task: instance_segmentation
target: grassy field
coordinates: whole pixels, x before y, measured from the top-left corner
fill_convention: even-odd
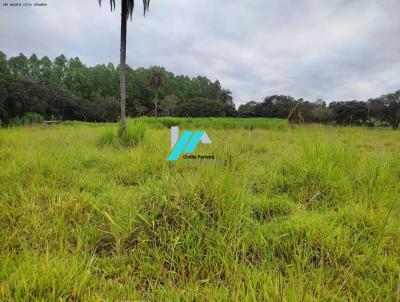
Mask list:
[[[125,145],[113,137],[117,127],[102,124],[67,123],[61,126],[0,129],[0,301],[308,301],[400,301],[400,133],[387,129],[350,128],[314,126],[289,126],[280,120],[180,119],[144,119],[139,122],[130,121]],[[212,145],[200,145],[195,154],[216,155],[217,163],[192,160],[166,161],[170,151],[169,126],[176,124],[185,129],[205,129],[212,141]]]

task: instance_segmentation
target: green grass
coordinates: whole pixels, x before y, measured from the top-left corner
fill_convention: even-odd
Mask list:
[[[149,126],[147,122],[141,119],[129,122],[125,132],[121,134],[120,131],[119,126],[113,125],[107,125],[101,134],[98,139],[98,146],[112,145],[116,146],[125,147],[135,147],[143,141],[147,130]]]
[[[163,119],[128,121],[128,145],[117,140],[117,125],[91,124],[71,122],[61,126],[0,129],[0,301],[308,301],[400,301],[400,133],[388,129],[340,128],[315,126],[289,127],[284,121],[255,119]],[[214,155],[221,162],[204,164],[182,159],[175,163],[165,161],[170,151],[168,126],[176,123],[182,128],[205,129],[212,141],[212,145],[200,145],[195,154]]]
[[[177,118],[169,117],[155,118],[149,117],[151,118],[140,118],[145,122],[154,127],[159,127],[157,128],[165,127],[169,128],[172,126],[177,126],[187,128],[205,128],[220,129],[242,129],[251,130],[256,128],[261,129],[279,129],[281,130],[287,128],[287,121],[280,119],[251,118],[246,118],[241,119],[235,118]]]

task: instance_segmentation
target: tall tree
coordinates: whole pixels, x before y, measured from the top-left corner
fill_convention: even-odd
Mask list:
[[[53,66],[53,72],[52,77],[53,75],[52,81],[56,84],[61,86],[65,84],[65,79],[67,71],[67,64],[68,60],[63,54],[58,56],[54,59]]]
[[[228,89],[224,89],[219,92],[218,97],[219,101],[223,104],[231,105],[235,104],[233,102],[232,92]]]
[[[40,60],[40,82],[49,83],[51,82],[52,78],[53,68],[53,64],[51,60],[46,56]]]
[[[0,73],[8,73],[7,58],[7,57],[1,50],[0,52]]]
[[[25,79],[29,79],[30,75],[29,74],[29,63],[28,59],[24,54],[20,53],[17,57],[13,57],[8,60],[8,67],[10,71],[13,76],[20,77]]]
[[[32,81],[36,81],[37,83],[40,79],[40,61],[36,55],[37,54],[32,54],[32,55],[29,59],[28,63],[29,71],[29,79]]]
[[[165,72],[162,68],[153,67],[146,79],[146,82],[148,86],[152,89],[155,95],[154,102],[155,100],[155,115],[157,118],[158,114],[158,99],[159,93],[161,88],[166,86],[166,79]]]
[[[395,130],[399,128],[400,124],[400,90],[399,90],[394,93],[392,93],[382,97],[383,98],[383,102],[385,106],[385,112],[384,110],[386,122],[387,121],[392,126],[393,130]]]
[[[120,52],[120,92],[121,114],[121,134],[125,133],[126,127],[126,81],[125,77],[126,73],[126,45],[127,27],[127,23],[128,17],[132,17],[134,7],[135,3],[135,0],[121,0],[121,29]],[[150,0],[143,0],[143,15],[149,10]],[[110,0],[111,11],[116,8],[115,0]],[[101,5],[102,0],[98,0],[100,5]]]
[[[165,96],[161,103],[162,110],[166,111],[164,112],[170,116],[174,116],[175,110],[180,101],[179,97],[174,94],[170,94],[166,96]]]

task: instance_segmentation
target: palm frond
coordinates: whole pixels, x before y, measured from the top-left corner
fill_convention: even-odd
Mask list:
[[[124,1],[122,0],[120,1],[126,2],[127,7],[127,17],[128,17],[132,18],[133,12],[135,5],[135,0],[128,0]],[[150,0],[143,0],[143,14],[145,15],[147,11],[149,11],[150,4]],[[110,0],[110,6],[112,11],[115,10],[116,5],[115,0]],[[98,0],[100,7],[102,3],[102,0]]]
[[[127,2],[126,0],[127,6],[127,17],[131,17],[130,18],[132,21],[133,9],[134,11],[135,1],[133,0],[128,0]]]
[[[146,13],[146,11],[149,11],[150,4],[150,0],[143,0],[144,16]]]
[[[160,89],[166,86],[167,86],[167,82],[166,75],[164,71],[156,67],[153,67],[148,73],[145,78],[145,83],[156,93],[158,93]]]
[[[115,0],[110,0],[110,3],[111,11],[115,10],[116,4],[115,5]],[[102,3],[102,0],[98,0],[100,7]]]

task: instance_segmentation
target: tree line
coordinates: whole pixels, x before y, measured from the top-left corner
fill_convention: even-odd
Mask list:
[[[230,90],[223,88],[218,80],[212,81],[203,76],[192,78],[182,75],[175,75],[161,67],[142,68],[134,69],[126,65],[126,110],[128,116],[151,116],[155,115],[189,117],[262,117],[287,119],[292,123],[326,123],[344,125],[390,126],[394,129],[400,128],[400,90],[383,96],[365,101],[346,101],[328,103],[322,100],[313,102],[282,95],[267,96],[262,102],[251,101],[241,106],[236,110]],[[45,119],[94,121],[101,122],[118,120],[120,115],[119,96],[119,67],[111,64],[89,67],[83,64],[79,58],[66,58],[63,54],[50,61],[49,57],[38,58],[34,53],[29,58],[22,54],[8,59],[4,53],[0,52],[0,124],[17,123],[25,118],[32,119],[41,117]]]
[[[78,57],[69,59],[62,55],[58,56],[52,61],[47,57],[39,58],[34,54],[28,58],[23,54],[8,59],[4,53],[0,51],[0,121],[4,124],[23,118],[27,113],[35,113],[46,119],[94,121],[98,122],[115,121],[120,117],[119,96],[119,67],[112,64],[102,65],[91,67],[84,65]],[[161,67],[142,68],[134,69],[126,65],[126,108],[128,116],[155,115],[157,110],[160,115],[201,117],[206,116],[235,116],[236,112],[230,90],[222,88],[219,80],[213,81],[203,76],[192,78],[182,75],[175,75]]]
[[[238,115],[242,117],[271,117],[288,119],[292,123],[318,123],[344,125],[365,125],[370,127],[379,126],[390,126],[394,129],[398,129],[400,124],[400,89],[398,91],[364,101],[358,101],[354,100],[350,101],[332,102],[328,105],[321,98],[315,102],[311,102],[300,99],[297,100],[289,96],[276,95],[267,97],[260,103],[252,101],[240,106],[238,110]]]

